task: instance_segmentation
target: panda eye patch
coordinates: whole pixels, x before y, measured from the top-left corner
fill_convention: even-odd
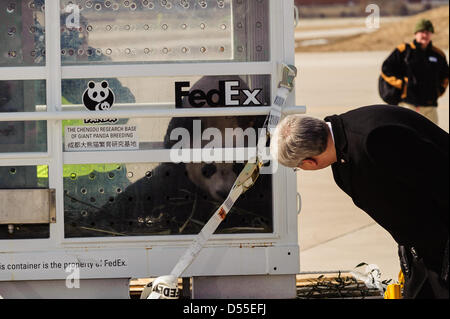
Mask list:
[[[217,169],[215,165],[213,164],[208,164],[202,167],[202,175],[207,178],[211,178],[217,171]]]
[[[94,92],[92,96],[95,98],[97,97],[97,92]]]
[[[105,93],[104,92],[100,92],[100,95],[103,97],[105,97]]]

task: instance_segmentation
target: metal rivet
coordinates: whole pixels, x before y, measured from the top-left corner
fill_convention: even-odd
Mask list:
[[[9,27],[8,30],[8,36],[12,37],[15,36],[16,32],[17,32],[17,28],[13,26],[14,27]]]
[[[7,8],[7,13],[11,14],[12,13],[14,12],[16,8],[16,4],[14,3],[10,3]]]
[[[180,4],[183,8],[188,9],[190,6],[189,2],[186,0],[181,0],[180,3]]]

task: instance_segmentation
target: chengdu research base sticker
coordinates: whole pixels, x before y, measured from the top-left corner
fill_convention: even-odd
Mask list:
[[[73,152],[78,151],[95,151],[134,150],[139,150],[139,140],[136,125],[100,125],[98,126],[69,126],[65,127],[65,151],[69,151]]]
[[[139,149],[139,141],[136,125],[94,125],[96,124],[117,123],[119,119],[108,119],[85,119],[83,124],[92,124],[88,126],[66,126],[64,133],[65,151],[100,151],[129,150],[135,150]],[[97,82],[90,81],[82,97],[83,103],[86,108],[91,111],[107,111],[111,109],[115,101],[115,96],[107,81]]]

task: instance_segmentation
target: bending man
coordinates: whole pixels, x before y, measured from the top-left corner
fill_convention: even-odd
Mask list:
[[[283,166],[307,170],[316,170],[325,168],[331,165],[335,182],[346,193],[352,198],[355,205],[365,211],[380,225],[390,233],[399,246],[400,265],[405,276],[404,298],[448,298],[449,192],[449,135],[429,120],[415,112],[408,109],[391,106],[378,105],[364,107],[339,115],[328,116],[324,121],[314,118],[294,115],[286,117],[275,130],[271,145],[272,153]]]

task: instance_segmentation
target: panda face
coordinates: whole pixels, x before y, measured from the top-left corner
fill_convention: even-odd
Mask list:
[[[107,81],[103,81],[100,83],[96,83],[91,81],[88,85],[87,93],[89,97],[91,100],[99,103],[107,99],[109,95],[109,90],[108,83]]]
[[[237,177],[234,167],[234,164],[230,163],[218,163],[208,164],[204,163],[200,164],[189,163],[185,165],[188,177],[192,182],[210,195],[214,199],[220,202],[224,200],[228,195]]]

